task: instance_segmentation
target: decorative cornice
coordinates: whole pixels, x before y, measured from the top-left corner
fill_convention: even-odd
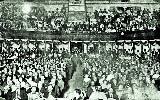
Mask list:
[[[136,2],[135,1],[127,2],[116,2],[110,1],[112,2],[107,1],[103,0],[105,1],[88,1],[86,0],[86,4],[160,4],[159,2],[156,2],[152,0],[147,1],[145,0],[140,0]],[[49,0],[51,1],[37,2],[32,2],[38,4],[40,3],[43,4],[54,4],[52,5],[61,4],[68,4],[68,0],[54,0],[56,1]],[[12,0],[14,1],[4,1],[0,3],[24,3],[24,1],[22,0],[23,1],[18,0],[20,1]]]

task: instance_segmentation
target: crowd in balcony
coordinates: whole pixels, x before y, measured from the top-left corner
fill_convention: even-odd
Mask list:
[[[30,12],[29,10],[28,14],[25,14],[22,9],[23,9],[24,5],[21,5],[6,3],[3,4],[1,4],[1,11],[0,15],[1,19],[1,27],[2,29],[11,30],[27,30],[31,29],[35,31],[42,31],[44,30],[49,31],[69,33],[76,32],[101,32],[119,32],[126,31],[147,30],[155,30],[159,23],[160,17],[159,19],[159,14],[160,10],[154,9],[152,12],[150,9],[146,8],[142,9],[141,7],[129,7],[125,8],[121,7],[115,7],[108,9],[98,9],[94,11],[94,14],[92,13],[88,13],[86,17],[87,21],[83,22],[84,21],[78,22],[74,21],[68,22],[67,19],[67,11],[65,6],[61,7],[63,8],[58,8],[53,11],[47,11],[44,6],[32,6]],[[90,15],[94,15],[94,19],[92,16]]]
[[[66,14],[65,16],[66,11],[63,6],[61,10],[61,8],[57,8],[56,10],[52,11],[46,11],[45,7],[43,6],[28,6],[31,8],[22,8],[26,6],[25,5],[17,4],[3,3],[5,4],[1,4],[1,27],[2,29],[11,30],[26,30],[31,29],[35,31],[38,30],[42,31],[43,30],[49,30],[58,31],[62,31],[63,28],[65,31],[65,24]],[[25,10],[29,9],[31,10],[26,13],[25,14]]]
[[[139,7],[129,7],[125,8],[121,7],[116,7],[108,10],[104,9],[95,10],[94,14],[94,18],[95,18],[97,22],[96,22],[98,29],[98,31],[104,32],[108,32],[112,31],[116,32],[127,31],[146,30],[150,30],[151,29],[155,30],[157,25],[160,18],[159,19],[159,14],[160,10],[155,10],[155,8],[152,12],[150,9],[146,8],[143,9]]]
[[[150,30],[154,31],[158,27],[160,18],[159,19],[159,14],[160,10],[154,9],[152,12],[150,9],[146,8],[142,9],[141,7],[129,7],[125,8],[121,7],[114,7],[107,10],[108,9],[98,9],[93,12],[95,13],[88,12],[86,18],[87,21],[85,22],[74,22],[70,23],[68,27],[70,32],[81,32],[86,33],[84,32],[95,33],[102,33],[106,32],[107,33],[113,32],[117,32],[136,31],[144,31]]]

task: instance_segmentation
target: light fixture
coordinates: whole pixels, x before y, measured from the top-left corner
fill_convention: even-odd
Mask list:
[[[22,6],[22,10],[24,14],[29,14],[31,10],[31,3],[27,2],[25,2]]]

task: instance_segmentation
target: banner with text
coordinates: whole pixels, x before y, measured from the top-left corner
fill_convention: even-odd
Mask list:
[[[69,0],[69,11],[85,11],[85,0]]]

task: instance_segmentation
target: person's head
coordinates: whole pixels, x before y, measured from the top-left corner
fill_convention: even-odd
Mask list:
[[[156,74],[159,74],[159,71],[157,69]]]
[[[113,71],[110,71],[110,74],[113,74]]]
[[[28,67],[27,65],[27,71],[31,70],[30,69],[29,65]]]
[[[6,75],[7,72],[7,68],[5,66],[4,70],[3,70]]]
[[[112,80],[115,84],[117,82],[115,78],[112,79]]]
[[[39,70],[38,68],[37,73],[40,74],[41,72],[40,68]]]
[[[33,74],[33,72],[31,71],[29,71],[29,76],[32,76]]]
[[[81,94],[81,90],[79,89],[75,89],[75,91],[79,96]]]
[[[7,81],[10,81],[11,80],[11,76],[8,76],[7,79]]]
[[[87,74],[86,73],[85,78],[88,78],[90,76]]]
[[[34,93],[36,92],[36,86],[34,86],[31,88],[31,92]]]
[[[62,80],[63,76],[62,78],[62,75],[58,75],[58,79],[61,80]]]
[[[103,73],[102,78],[106,78],[106,74],[105,76]]]
[[[109,94],[113,94],[113,89],[111,87],[109,90]]]
[[[48,87],[48,91],[49,93],[52,92],[53,88],[53,85],[51,83]]]
[[[99,72],[98,75],[98,77],[101,77],[102,75],[103,74]]]
[[[32,72],[35,73],[36,71],[35,67],[34,69],[33,67]]]
[[[128,90],[130,94],[132,91],[132,89],[129,85]]]
[[[91,81],[91,86],[95,86],[95,82],[93,81]]]
[[[45,73],[45,77],[48,77],[49,74],[47,70]]]
[[[5,79],[6,78],[5,73],[2,73],[2,79]]]
[[[23,81],[22,77],[19,77],[19,81],[22,82]]]
[[[103,84],[107,85],[107,80],[105,80],[104,79]]]
[[[12,81],[13,80],[17,80],[17,77],[14,73]]]
[[[55,71],[52,71],[51,73],[52,77],[55,77],[56,75]]]

